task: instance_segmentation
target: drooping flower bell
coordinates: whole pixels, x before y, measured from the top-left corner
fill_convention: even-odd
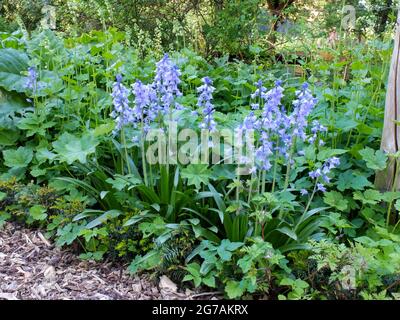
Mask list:
[[[313,171],[309,172],[309,176],[313,179],[316,180],[321,177],[325,183],[329,183],[330,179],[328,175],[331,171],[333,169],[340,165],[340,159],[336,157],[331,157],[325,161],[321,168],[319,168]],[[324,192],[327,191],[322,183],[318,183],[317,186],[317,190]]]
[[[215,89],[212,85],[213,84],[212,80],[208,77],[204,77],[202,80],[203,84],[197,90],[199,94],[197,105],[198,107],[202,108],[203,119],[200,125],[200,129],[206,129],[210,131],[215,131],[216,127],[216,123],[213,117],[213,113],[215,112],[214,107],[212,103],[213,95],[212,95]]]
[[[25,87],[32,90],[33,90],[34,94],[37,88],[37,83],[38,75],[35,67],[29,67],[28,70],[28,75],[27,80],[25,84]]]
[[[179,109],[182,107],[176,103],[174,106],[174,101],[176,97],[181,96],[182,94],[178,87],[181,81],[179,77],[181,75],[180,71],[176,65],[170,59],[168,54],[165,54],[163,58],[156,64],[156,73],[153,85],[153,87],[159,95],[160,102],[158,107],[160,112],[165,115],[169,113],[172,107]]]
[[[309,87],[308,83],[304,83],[301,90],[296,91],[296,95],[297,99],[293,101],[294,110],[291,116],[291,122],[293,126],[293,135],[298,137],[305,142],[306,136],[305,130],[308,124],[308,120],[307,119],[313,109],[317,103],[318,99],[314,98],[311,92],[308,87]]]
[[[119,73],[116,77],[116,81],[113,85],[112,93],[111,95],[113,99],[113,105],[114,109],[111,113],[110,116],[115,119],[116,125],[114,130],[114,134],[120,131],[122,127],[130,123],[135,122],[135,115],[131,107],[130,109],[128,95],[129,97],[129,91],[122,83],[122,77]]]

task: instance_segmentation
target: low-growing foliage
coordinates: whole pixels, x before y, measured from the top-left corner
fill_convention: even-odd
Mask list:
[[[399,282],[399,225],[400,193],[394,189],[384,193],[373,187],[374,173],[398,157],[378,150],[385,91],[385,68],[390,57],[390,46],[378,41],[355,46],[353,51],[332,50],[331,62],[319,58],[304,62],[305,73],[298,77],[280,65],[248,64],[223,57],[208,61],[187,48],[164,55],[143,55],[141,48],[128,46],[125,33],[111,29],[104,32],[96,31],[70,39],[64,39],[47,30],[28,37],[19,32],[2,34],[0,54],[0,135],[1,159],[0,172],[0,227],[8,220],[43,228],[58,246],[73,246],[82,259],[108,259],[130,261],[129,272],[150,272],[154,275],[166,274],[182,286],[210,288],[223,291],[228,298],[253,297],[268,297],[276,299],[318,299],[398,298]],[[189,130],[196,142],[180,139],[174,144],[169,140],[183,130]],[[243,144],[251,141],[247,150],[232,161],[240,141],[235,132],[240,132]],[[232,140],[214,139],[213,133],[232,132]]]

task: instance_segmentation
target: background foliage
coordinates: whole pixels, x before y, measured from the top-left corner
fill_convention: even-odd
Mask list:
[[[273,299],[398,299],[400,287],[399,215],[400,193],[395,189],[384,192],[374,188],[374,174],[399,156],[379,151],[388,71],[392,50],[394,3],[387,1],[348,2],[356,6],[357,19],[354,31],[340,28],[343,3],[336,1],[199,1],[122,1],[104,0],[46,1],[57,8],[57,23],[54,31],[41,27],[43,0],[1,2],[0,67],[0,226],[8,220],[46,229],[59,246],[73,246],[82,259],[129,261],[131,273],[147,271],[155,276],[166,274],[183,286],[221,289],[228,298],[268,296]],[[316,140],[295,142],[292,161],[273,155],[275,168],[255,176],[237,177],[233,166],[203,165],[152,167],[148,179],[139,142],[130,138],[140,136],[140,126],[127,125],[115,136],[115,121],[110,115],[115,106],[116,74],[122,74],[122,84],[128,88],[138,80],[150,85],[158,71],[156,65],[166,51],[170,52],[171,63],[180,69],[180,96],[174,99],[186,108],[175,113],[181,126],[199,130],[203,111],[198,104],[199,88],[208,76],[213,82],[213,115],[218,126],[232,128],[242,125],[255,103],[264,103],[255,98],[258,80],[262,80],[266,91],[274,88],[279,78],[285,91],[282,103],[289,115],[294,109],[293,103],[306,80],[311,94],[319,101],[307,118],[307,137],[315,136]],[[309,173],[321,168],[333,156],[341,162],[329,170],[325,185],[320,189]],[[137,105],[134,92],[128,90],[129,105]],[[327,129],[314,131],[314,120]],[[262,110],[253,111],[259,118]]]

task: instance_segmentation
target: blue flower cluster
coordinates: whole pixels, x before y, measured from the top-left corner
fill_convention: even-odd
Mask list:
[[[325,183],[329,183],[330,179],[328,175],[331,171],[333,169],[340,165],[340,161],[339,158],[335,157],[330,157],[332,158],[327,159],[320,169],[319,168],[313,171],[309,172],[309,176],[313,179],[317,181],[320,181],[317,179],[322,178]],[[327,191],[322,183],[318,182],[317,185],[317,190],[324,192]]]
[[[183,108],[179,104],[175,102],[175,98],[182,95],[179,89],[180,77],[181,74],[178,68],[171,60],[166,53],[163,58],[156,64],[156,74],[153,83],[149,84],[144,84],[138,80],[132,86],[132,92],[134,96],[134,107],[131,109],[129,100],[130,90],[122,84],[122,75],[117,75],[112,92],[114,110],[112,111],[111,116],[116,120],[116,126],[114,133],[120,131],[122,127],[129,124],[136,128],[140,122],[143,128],[146,133],[150,127],[150,123],[157,119],[158,116],[164,116],[170,114],[172,108],[179,109]]]
[[[134,127],[138,123],[142,123],[144,131],[147,132],[150,127],[150,123],[157,118],[157,94],[152,85],[146,85],[144,84],[139,80],[132,85],[132,90],[135,97],[135,106],[133,110],[135,119]]]
[[[215,131],[216,127],[216,123],[213,117],[214,107],[211,101],[214,97],[212,95],[215,89],[212,85],[213,84],[212,80],[208,77],[204,77],[202,80],[203,85],[198,88],[197,90],[199,94],[197,105],[202,108],[203,120],[199,127],[202,129],[206,129],[211,132]]]
[[[114,130],[114,134],[120,131],[122,127],[135,121],[134,113],[132,107],[130,109],[128,95],[129,97],[129,89],[125,87],[122,83],[122,75],[118,74],[116,77],[116,81],[113,85],[112,92],[113,103],[114,109],[111,113],[110,116],[115,119],[116,125]]]
[[[254,110],[262,109],[260,116],[256,116],[256,111],[251,111],[241,124],[241,129],[248,130],[256,130],[259,134],[258,147],[255,152],[256,165],[258,169],[267,170],[271,169],[271,157],[275,152],[277,156],[281,156],[289,162],[294,162],[291,158],[292,149],[297,138],[303,142],[313,143],[317,141],[319,132],[327,132],[327,128],[323,126],[317,121],[313,121],[310,130],[312,135],[308,136],[306,131],[309,126],[308,118],[311,112],[317,103],[317,99],[313,97],[308,84],[304,83],[300,90],[296,90],[296,99],[292,102],[293,110],[289,115],[282,104],[282,100],[284,91],[281,81],[276,81],[274,88],[268,91],[263,85],[261,80],[255,84],[257,90],[250,96],[257,101],[251,104],[251,108]],[[310,177],[314,179],[321,177],[327,184],[329,181],[328,173],[339,164],[339,159],[334,157],[330,159],[319,169],[310,173]],[[321,191],[325,190],[324,185],[318,182],[317,188]],[[308,194],[307,190],[303,189],[301,192],[302,195]],[[318,144],[323,145],[323,140],[319,139]],[[304,154],[304,151],[300,150],[298,154]]]
[[[175,97],[181,96],[182,94],[178,87],[179,83],[181,82],[180,78],[179,78],[181,74],[177,66],[173,64],[168,55],[169,54],[165,54],[163,58],[156,64],[156,73],[153,85],[152,86],[156,91],[160,100],[159,111],[163,114],[169,114],[171,106],[174,104]],[[175,103],[175,108],[179,109],[183,108],[180,105]]]
[[[34,91],[37,89],[37,83],[38,75],[35,67],[29,67],[28,70],[28,75],[27,80],[25,84],[26,88],[30,89]]]

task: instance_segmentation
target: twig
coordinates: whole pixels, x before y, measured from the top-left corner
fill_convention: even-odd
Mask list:
[[[201,297],[202,296],[212,295],[223,294],[223,292],[219,291],[215,291],[213,292],[207,292],[196,294],[189,296],[189,298]]]

